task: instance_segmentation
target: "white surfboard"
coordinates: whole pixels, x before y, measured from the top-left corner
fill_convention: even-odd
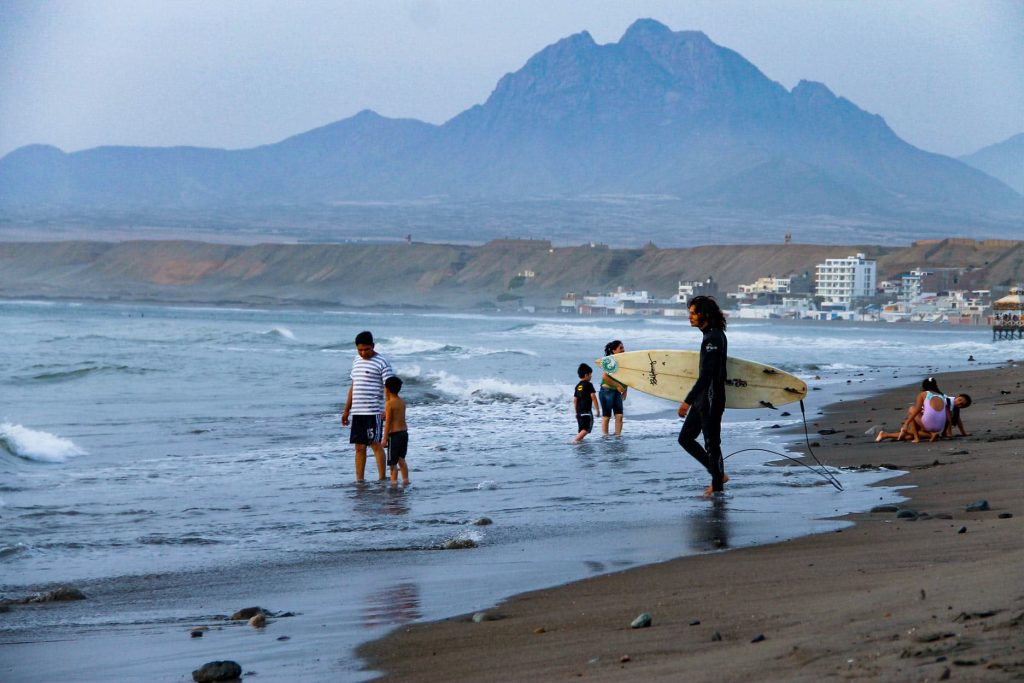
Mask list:
[[[696,381],[699,369],[699,352],[678,350],[640,350],[611,355],[597,360],[599,368],[629,387],[652,395],[678,402],[682,402]],[[726,408],[752,408],[775,407],[803,399],[807,393],[807,383],[793,375],[771,366],[739,358],[728,357],[726,368]]]

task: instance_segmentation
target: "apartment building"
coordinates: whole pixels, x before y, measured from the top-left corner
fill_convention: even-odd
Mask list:
[[[848,310],[857,299],[873,297],[875,293],[876,283],[876,261],[867,259],[864,253],[860,253],[844,258],[826,259],[825,263],[816,265],[816,295],[822,297],[824,306],[841,306]]]

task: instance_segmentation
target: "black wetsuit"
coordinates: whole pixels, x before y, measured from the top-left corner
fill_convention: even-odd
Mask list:
[[[709,328],[704,331],[701,347],[698,379],[684,401],[690,406],[679,435],[679,443],[688,453],[704,466],[712,476],[712,491],[723,491],[724,466],[721,448],[721,421],[725,406],[725,392],[727,349],[727,339],[723,329]],[[703,432],[704,448],[697,442],[696,437]]]

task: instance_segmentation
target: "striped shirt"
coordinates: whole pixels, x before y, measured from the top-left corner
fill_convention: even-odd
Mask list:
[[[378,415],[384,411],[384,381],[395,374],[389,362],[379,354],[375,354],[371,359],[365,360],[357,355],[354,360],[350,376],[352,383],[352,404],[350,412],[353,415]]]

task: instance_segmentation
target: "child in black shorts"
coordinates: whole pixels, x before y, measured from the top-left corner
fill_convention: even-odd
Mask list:
[[[600,406],[597,400],[595,389],[591,382],[593,370],[589,365],[583,363],[578,366],[578,376],[580,380],[575,387],[573,398],[573,403],[579,431],[573,442],[580,443],[593,428],[594,417],[592,413],[592,408],[597,405],[597,416],[600,417]]]
[[[403,485],[409,484],[409,474],[405,459],[408,447],[408,434],[406,422],[406,405],[404,400],[398,396],[402,386],[401,378],[393,376],[384,381],[385,397],[383,436],[381,444],[387,451],[387,464],[390,469],[390,478],[392,482],[397,482],[399,469],[401,472]]]

